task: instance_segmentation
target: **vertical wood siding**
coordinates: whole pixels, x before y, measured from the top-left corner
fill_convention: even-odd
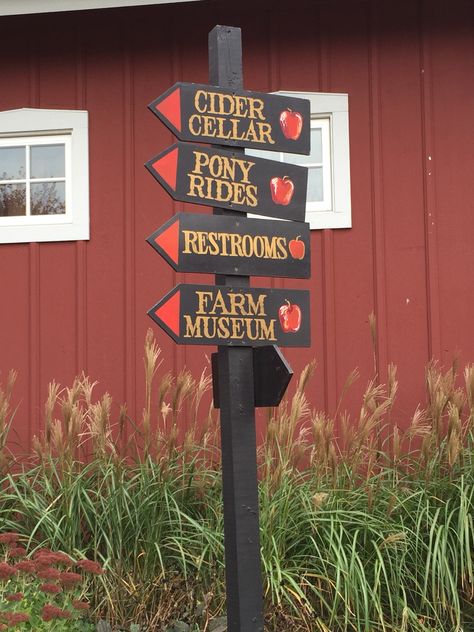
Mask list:
[[[463,364],[474,360],[474,298],[473,118],[474,106],[473,6],[469,0],[403,0],[391,3],[374,0],[295,1],[288,10],[285,3],[267,0],[255,3],[202,2],[183,5],[0,18],[0,110],[27,107],[88,109],[90,118],[90,168],[91,238],[89,242],[0,245],[0,380],[11,367],[20,371],[16,395],[22,402],[15,421],[15,440],[24,445],[40,427],[47,385],[53,378],[65,385],[84,370],[119,402],[126,401],[132,417],[138,418],[143,404],[142,346],[148,326],[147,309],[178,282],[209,282],[209,277],[174,273],[145,242],[145,238],[175,212],[204,210],[173,202],[143,168],[143,162],[173,142],[173,136],[146,110],[146,105],[176,81],[207,82],[207,32],[217,23],[243,27],[245,87],[262,91],[293,90],[349,93],[353,229],[312,231],[312,281],[257,279],[260,286],[312,288],[312,349],[284,351],[297,372],[314,357],[319,365],[309,393],[312,405],[334,412],[347,375],[357,366],[363,378],[346,396],[346,405],[356,413],[361,392],[375,368],[367,315],[374,311],[377,318],[376,365],[382,376],[389,361],[397,365],[402,386],[394,418],[402,425],[424,395],[424,365],[433,357],[448,366],[456,356]],[[211,347],[178,347],[164,334],[156,330],[164,361],[161,370],[177,372],[186,364],[197,376],[208,362]]]

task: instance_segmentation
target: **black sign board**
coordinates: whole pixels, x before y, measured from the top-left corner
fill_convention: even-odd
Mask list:
[[[295,221],[304,221],[307,189],[307,168],[296,165],[247,156],[243,154],[189,143],[179,142],[153,158],[144,165],[174,199],[189,202]]]
[[[178,213],[152,234],[147,241],[176,271],[237,275],[273,276],[297,278],[308,278],[310,274],[310,233],[309,224],[296,222],[271,221],[232,216],[224,216],[187,213]]]
[[[310,104],[308,100],[287,96],[221,88],[202,84],[184,83],[177,83],[147,106],[180,140],[246,147],[291,153],[310,154]]]
[[[284,395],[293,375],[293,371],[281,352],[277,346],[273,345],[253,348],[254,403],[255,407],[274,407],[279,405]],[[213,353],[211,356],[212,374],[213,404],[216,409],[220,408],[219,388],[218,353]]]
[[[263,346],[276,344],[289,347],[302,347],[310,345],[309,291],[299,290],[179,284],[148,311],[149,316],[179,344],[189,344],[236,346]]]

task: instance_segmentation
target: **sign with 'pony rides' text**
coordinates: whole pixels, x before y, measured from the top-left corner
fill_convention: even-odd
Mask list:
[[[305,213],[308,168],[282,162],[247,156],[243,154],[189,143],[179,142],[148,161],[145,166],[155,178],[174,199],[182,201],[278,218],[304,222]]]
[[[208,85],[188,83],[177,83],[147,106],[180,140],[246,147],[283,152],[302,154],[310,154],[310,110],[309,101],[295,97],[237,90],[232,90]]]
[[[259,346],[276,344],[289,347],[302,347],[310,345],[309,291],[302,290],[277,289],[179,284],[147,312],[151,318],[178,343],[185,344],[218,345],[234,346],[241,345]]]

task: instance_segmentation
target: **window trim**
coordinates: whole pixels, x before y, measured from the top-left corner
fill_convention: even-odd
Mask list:
[[[350,182],[349,127],[348,94],[342,93],[316,93],[296,91],[279,91],[274,94],[278,94],[308,99],[310,103],[311,120],[329,119],[330,131],[331,167],[331,184],[332,202],[330,210],[322,210],[317,206],[321,203],[307,203],[305,221],[309,222],[311,229],[321,229],[348,228],[352,227]],[[282,160],[283,154],[276,152],[246,149],[246,154],[251,155]]]
[[[65,215],[18,216],[0,217],[0,243],[17,243],[84,240],[89,240],[89,181],[88,158],[88,115],[87,111],[71,110],[50,110],[26,108],[0,112],[0,141],[13,142],[26,143],[35,137],[51,141],[64,135],[70,148],[68,163],[66,151],[66,187],[69,187],[70,201],[69,207]]]
[[[62,0],[60,4],[57,0],[1,0],[0,16],[5,15],[36,14],[56,12],[77,11],[96,9],[108,9],[120,7],[131,7],[147,5],[174,4],[200,0]]]

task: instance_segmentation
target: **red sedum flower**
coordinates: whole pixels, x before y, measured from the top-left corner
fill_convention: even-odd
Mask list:
[[[15,568],[4,562],[0,562],[0,580],[4,579],[8,579],[13,576],[16,572]]]
[[[77,562],[76,566],[87,572],[98,575],[102,574],[104,572],[101,565],[97,562],[91,560],[85,559]]]
[[[39,570],[38,569],[37,575],[40,579],[44,579],[55,580],[59,579],[61,574],[59,570],[55,568],[51,567],[49,567]]]
[[[34,562],[27,560],[21,560],[14,565],[14,569],[17,571],[26,573],[31,574],[35,573],[36,569]]]
[[[7,612],[3,614],[8,626],[15,626],[20,624],[29,620],[29,616],[27,613],[19,612]]]
[[[13,547],[8,550],[8,553],[9,557],[14,558],[22,558],[26,556],[27,552],[27,550],[23,547]]]
[[[66,554],[61,552],[53,552],[48,549],[40,549],[34,554],[33,558],[38,568],[41,567],[56,565],[70,565],[75,562]]]
[[[46,604],[42,610],[42,619],[45,621],[50,621],[56,619],[69,619],[72,617],[72,613],[68,610],[64,610],[55,606],[51,604]]]
[[[13,544],[17,542],[20,536],[18,533],[14,532],[6,532],[0,534],[0,543],[7,544]]]
[[[24,596],[25,595],[21,592],[19,592],[15,593],[7,594],[5,597],[6,600],[10,602],[17,602],[22,600]]]
[[[44,548],[39,549],[36,551],[35,552],[33,556],[33,559],[37,559],[45,555],[48,555],[52,553],[53,552],[49,549],[44,547]]]
[[[60,564],[70,565],[74,563],[74,559],[73,561],[67,554],[60,552],[54,552],[56,553],[51,553],[51,556],[53,556],[55,565],[56,564]]]
[[[62,592],[62,588],[58,584],[50,583],[45,583],[40,586],[40,590],[43,592],[50,594],[56,594]]]
[[[64,586],[69,587],[75,585],[82,582],[82,577],[80,574],[72,572],[61,572],[59,577],[60,581]]]

